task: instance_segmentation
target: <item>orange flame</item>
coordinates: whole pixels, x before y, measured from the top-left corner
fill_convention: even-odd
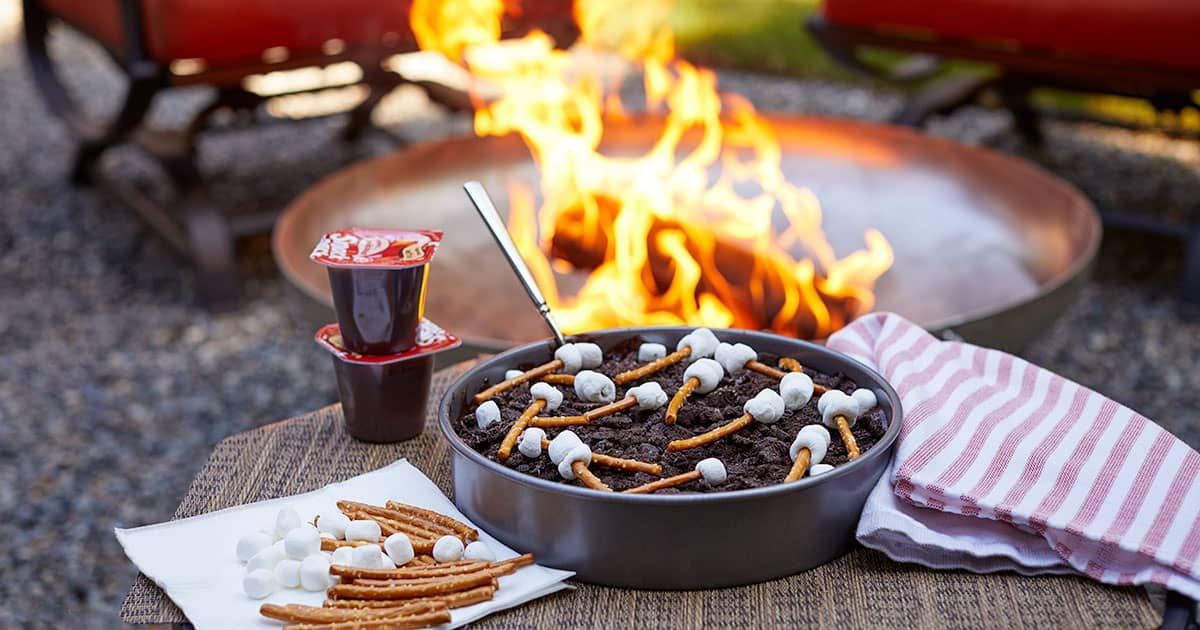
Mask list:
[[[810,190],[788,183],[781,168],[782,150],[773,131],[744,98],[719,93],[714,72],[674,58],[674,36],[663,25],[670,2],[576,0],[575,13],[583,47],[615,49],[621,56],[640,62],[648,110],[662,114],[662,134],[640,155],[607,156],[599,151],[606,124],[625,120],[624,106],[600,73],[584,68],[573,53],[556,49],[550,37],[537,31],[517,40],[500,41],[501,0],[415,0],[411,20],[421,46],[463,61],[473,75],[496,88],[499,96],[478,105],[474,129],[479,136],[520,133],[540,169],[541,206],[535,210],[535,193],[519,184],[510,185],[510,232],[564,328],[571,332],[626,325],[677,324],[770,329],[795,336],[822,338],[874,306],[873,284],[894,262],[887,240],[874,229],[864,233],[866,247],[839,259],[824,236],[820,205]],[[586,281],[574,295],[561,295],[558,275],[586,270]]]

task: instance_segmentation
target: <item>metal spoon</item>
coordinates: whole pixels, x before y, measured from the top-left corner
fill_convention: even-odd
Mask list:
[[[532,274],[521,257],[494,205],[482,184],[476,181],[471,181],[464,184],[464,189],[528,294],[553,334],[558,346],[566,343],[565,337],[557,325],[546,301],[536,283]]]

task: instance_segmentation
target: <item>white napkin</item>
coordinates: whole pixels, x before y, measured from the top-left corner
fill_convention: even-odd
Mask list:
[[[471,524],[424,474],[403,459],[388,466],[309,493],[238,506],[185,519],[130,529],[115,528],[115,534],[129,559],[169,595],[196,628],[279,628],[281,623],[261,616],[258,611],[262,603],[322,605],[324,593],[282,588],[264,600],[254,600],[242,593],[243,566],[235,556],[237,539],[252,531],[272,528],[278,510],[290,506],[306,521],[324,510],[335,510],[337,500],[350,500],[379,505],[392,500],[430,509]],[[564,581],[574,573],[533,565],[501,578],[493,600],[453,610],[449,629],[460,626],[492,613],[514,607],[536,598],[569,587]],[[480,529],[480,539],[495,551],[498,561],[519,555]]]

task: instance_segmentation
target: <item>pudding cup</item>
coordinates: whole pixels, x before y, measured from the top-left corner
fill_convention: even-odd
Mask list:
[[[336,314],[344,346],[349,351],[365,355],[390,355],[405,352],[417,345],[417,328],[422,319],[429,265],[443,234],[439,231],[379,230],[353,228],[327,233],[309,256],[313,261],[326,266]]]
[[[460,340],[429,321],[422,320],[416,332],[416,345],[405,352],[388,355],[364,355],[350,351],[344,346],[338,324],[327,324],[316,333],[315,341],[331,353],[347,430],[352,437],[366,442],[379,443],[399,442],[417,437],[424,430],[429,389],[436,353],[460,346]]]

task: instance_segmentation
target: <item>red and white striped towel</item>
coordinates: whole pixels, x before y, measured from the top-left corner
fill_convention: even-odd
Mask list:
[[[1099,394],[1009,354],[962,343],[941,341],[896,314],[878,313],[862,317],[830,338],[827,345],[877,369],[900,394],[905,413],[894,457],[888,471],[869,497],[857,534],[861,543],[897,559],[938,568],[958,568],[982,572],[1005,570],[1033,573],[1077,571],[1110,584],[1158,584],[1200,600],[1200,455],[1160,426]]]

